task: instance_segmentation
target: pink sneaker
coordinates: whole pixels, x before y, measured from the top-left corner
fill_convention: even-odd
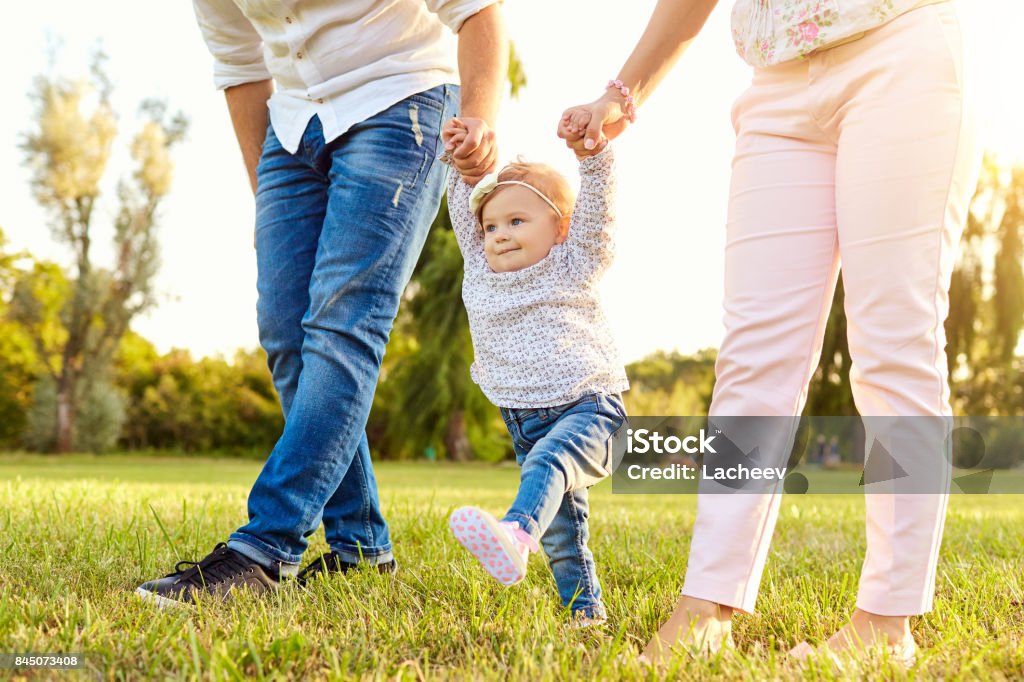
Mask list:
[[[537,544],[517,523],[499,522],[490,514],[476,507],[463,507],[454,511],[449,520],[449,526],[458,542],[473,555],[493,578],[507,586],[518,583],[525,577],[529,553],[537,550]]]

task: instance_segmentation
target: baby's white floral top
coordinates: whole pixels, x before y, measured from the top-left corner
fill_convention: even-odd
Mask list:
[[[471,189],[454,170],[450,170],[448,204],[452,223],[464,260],[463,298],[467,310],[474,349],[471,376],[494,405],[510,408],[532,408],[562,405],[592,393],[617,394],[630,387],[619,354],[598,296],[597,285],[613,258],[614,205],[614,158],[610,147],[580,162],[581,185],[571,219],[568,237],[564,244],[554,245],[544,260],[522,270],[499,273],[490,269],[484,254],[484,237],[468,204]]]
[[[884,24],[919,5],[932,4],[936,0],[737,0],[732,11],[732,31],[737,51],[744,60],[755,67],[763,67],[805,57],[815,50],[843,41]]]

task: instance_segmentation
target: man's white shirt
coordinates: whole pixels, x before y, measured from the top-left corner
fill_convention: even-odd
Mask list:
[[[214,83],[218,89],[274,78],[275,91],[268,104],[273,129],[283,147],[294,154],[309,120],[317,114],[328,142],[356,124],[414,94],[446,83],[458,84],[455,35],[469,17],[500,0],[218,0],[193,0],[195,13],[206,44],[214,58]]]

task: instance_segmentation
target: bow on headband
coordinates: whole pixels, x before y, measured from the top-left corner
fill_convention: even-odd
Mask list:
[[[515,185],[525,187],[533,192],[552,208],[560,219],[564,216],[559,208],[545,194],[535,187],[525,182],[512,180],[499,181],[500,170],[487,175],[478,182],[471,193],[469,199],[469,206],[471,211],[475,216],[486,196],[495,190],[498,186]]]

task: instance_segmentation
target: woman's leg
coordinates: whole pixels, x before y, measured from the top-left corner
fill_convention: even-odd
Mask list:
[[[716,367],[717,378],[710,413],[712,417],[790,416],[801,413],[812,371],[817,364],[838,270],[834,204],[835,149],[809,117],[796,114],[804,109],[799,87],[787,98],[780,91],[779,76],[761,84],[762,95],[757,95],[758,84],[738,102],[737,147],[731,184],[725,270],[725,335]],[[730,489],[710,490],[706,485],[698,499],[698,508],[683,594],[749,612],[753,610],[777,511],[780,494],[730,493]],[[761,452],[775,461],[789,452],[793,433],[764,433],[773,440],[773,452],[765,452],[765,439],[759,443]],[[793,75],[807,72],[804,64],[786,66]],[[790,420],[765,421],[767,432]],[[746,452],[755,443],[738,443]],[[735,538],[735,542],[723,543],[721,538]]]
[[[817,363],[839,266],[834,213],[835,146],[814,121],[807,92],[808,63],[803,62],[757,71],[753,85],[736,103],[733,117],[738,136],[730,194],[725,267],[725,336],[716,367],[717,379],[711,410],[711,416],[791,416],[801,413],[811,375]],[[649,659],[664,655],[665,644],[682,643],[714,647],[728,634],[727,624],[733,609],[752,612],[778,510],[781,489],[767,495],[701,488],[683,595],[675,612],[644,652]],[[760,453],[778,461],[790,451],[793,433],[763,433],[774,445],[768,453],[762,437]],[[780,418],[767,427],[772,431],[791,420]]]
[[[980,162],[970,111],[963,93],[960,38],[953,3],[914,10],[848,50],[836,49],[832,68],[845,87],[845,113],[835,118],[840,132],[836,184],[838,232],[842,256],[854,399],[869,428],[876,422],[899,465],[911,475],[892,494],[866,494],[867,552],[862,571],[857,607],[871,614],[908,617],[929,611],[933,601],[937,558],[945,516],[949,466],[945,445],[950,407],[944,331],[950,281]],[[870,416],[897,416],[899,420],[872,420]]]
[[[944,329],[950,279],[980,163],[970,106],[964,94],[959,31],[953,2],[914,10],[874,31],[861,40],[825,53],[821,80],[823,124],[838,135],[836,190],[838,235],[842,255],[854,399],[866,422],[869,460],[876,438],[909,476],[866,487],[867,548],[856,609],[850,622],[828,641],[829,648],[840,650],[885,643],[909,661],[915,652],[908,617],[930,610],[934,593],[936,566],[945,517],[949,467],[946,440],[950,412]]]

